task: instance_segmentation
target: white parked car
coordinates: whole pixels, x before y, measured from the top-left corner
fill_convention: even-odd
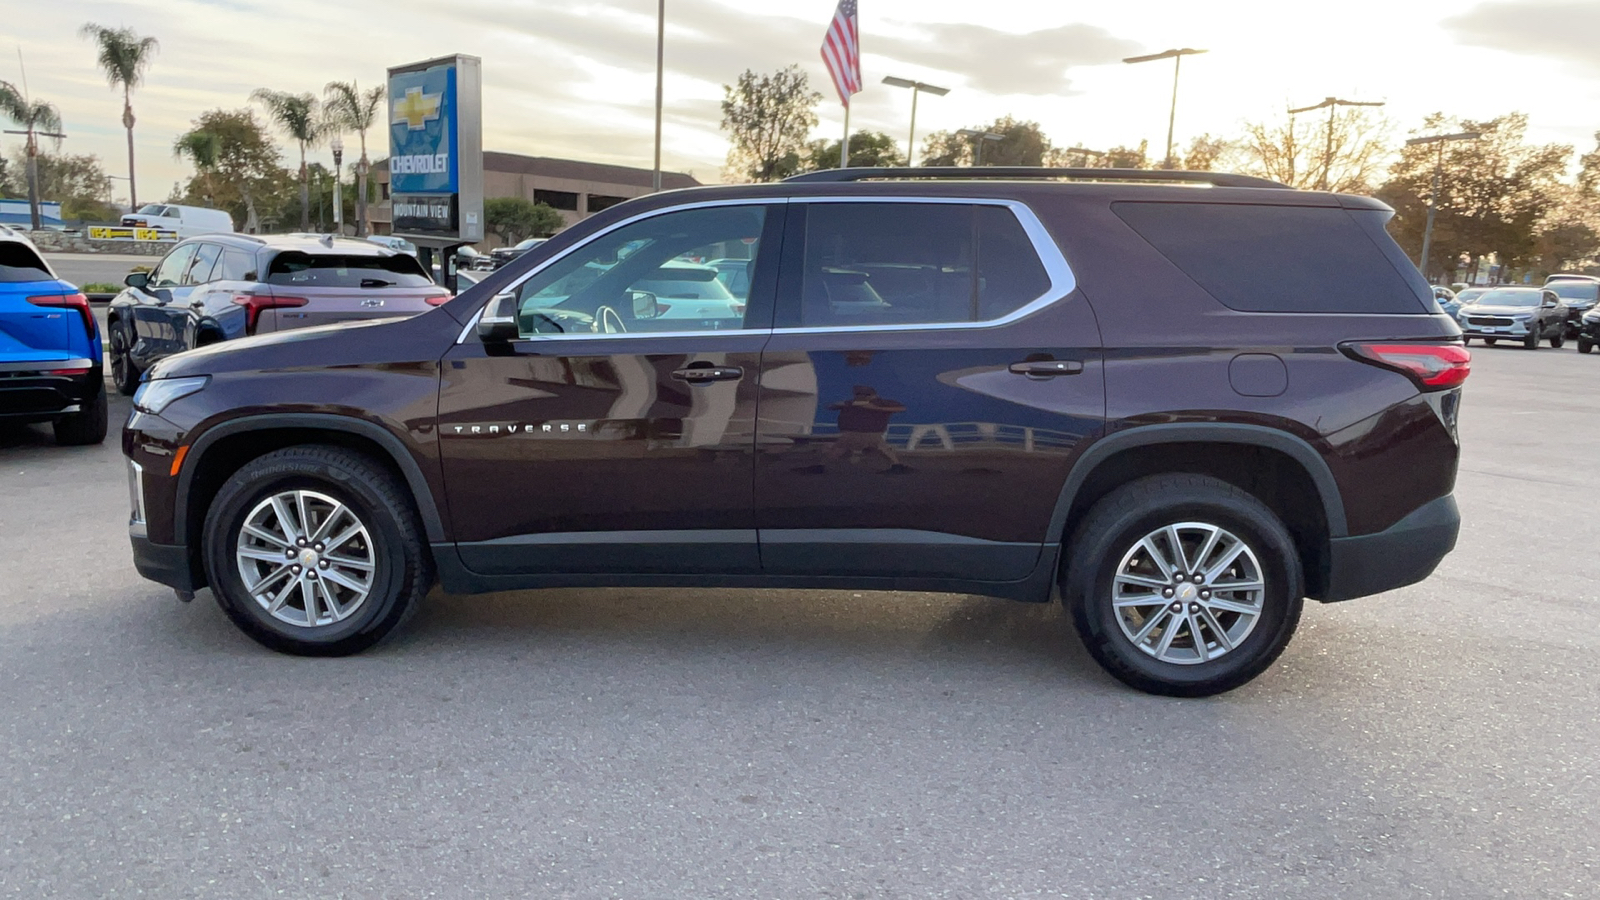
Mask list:
[[[137,212],[124,215],[121,219],[122,226],[160,229],[174,231],[180,240],[204,234],[231,233],[235,230],[230,214],[222,210],[168,203],[145,204]]]

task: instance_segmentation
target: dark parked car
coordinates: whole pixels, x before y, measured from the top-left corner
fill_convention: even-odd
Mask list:
[[[1470,356],[1421,277],[1384,230],[1392,210],[1371,198],[1296,191],[1259,179],[1211,173],[991,168],[975,181],[972,169],[841,169],[774,184],[709,187],[641,197],[592,216],[432,312],[409,319],[259,336],[171,357],[149,373],[123,435],[135,486],[131,535],[139,572],[187,595],[207,584],[232,620],[263,645],[298,654],[356,653],[392,632],[437,581],[454,594],[561,586],[710,586],[953,591],[1045,603],[1059,592],[1090,651],[1114,676],[1144,691],[1195,696],[1236,688],[1267,668],[1291,639],[1306,597],[1339,602],[1423,580],[1456,543],[1457,414]],[[747,304],[698,317],[660,314],[660,273],[688,259],[722,259],[738,241],[755,252]]]
[[[1600,307],[1583,313],[1580,319],[1579,332],[1576,339],[1578,352],[1586,354],[1591,353],[1600,342]]]
[[[1600,279],[1580,277],[1563,277],[1547,282],[1543,289],[1551,292],[1560,298],[1568,313],[1566,337],[1578,338],[1583,314],[1595,308],[1600,298]]]
[[[30,240],[0,225],[0,422],[51,422],[57,443],[65,445],[97,444],[104,440],[108,427],[108,399],[105,393],[100,333],[86,296],[73,285],[57,278]]]
[[[113,380],[121,393],[133,395],[143,372],[163,358],[190,349],[245,336],[344,321],[414,315],[444,303],[451,295],[433,282],[414,257],[367,240],[311,235],[209,235],[179,243],[148,273],[133,273],[126,278],[127,288],[111,301],[107,323]]]
[[[489,255],[495,270],[516,259],[530,250],[546,242],[549,238],[529,238],[509,247],[502,247],[491,250]]]
[[[1475,337],[1492,346],[1500,340],[1516,340],[1528,349],[1536,349],[1540,340],[1548,340],[1552,347],[1561,348],[1567,333],[1568,313],[1559,296],[1548,288],[1528,287],[1498,287],[1475,297],[1458,311],[1457,317],[1466,343]]]

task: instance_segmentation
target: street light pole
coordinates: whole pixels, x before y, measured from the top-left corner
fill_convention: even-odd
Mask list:
[[[661,168],[664,72],[664,36],[665,0],[658,0],[658,30],[655,105],[654,159],[652,185],[652,192],[660,192],[662,188],[662,172]]]
[[[1005,140],[1005,135],[970,129],[959,129],[957,135],[972,139],[975,145],[975,156],[974,167],[982,167],[983,148],[986,142],[999,142]]]
[[[1318,190],[1325,191],[1330,190],[1331,165],[1333,153],[1333,143],[1336,111],[1338,107],[1383,107],[1385,102],[1365,102],[1345,100],[1328,96],[1325,100],[1315,105],[1289,110],[1291,116],[1325,108],[1329,110],[1323,171],[1318,182]]]
[[[1481,136],[1481,132],[1464,132],[1454,134],[1430,136],[1410,139],[1405,142],[1407,146],[1438,144],[1438,151],[1431,186],[1423,245],[1418,264],[1419,268],[1426,278],[1428,272],[1428,264],[1439,193],[1441,189],[1444,144],[1451,141],[1476,140]]]
[[[336,134],[330,142],[330,148],[333,154],[334,162],[334,176],[333,219],[336,231],[342,236],[343,232],[342,207],[342,161],[343,147],[342,138]]]
[[[1202,49],[1183,48],[1179,49],[1171,49],[1155,54],[1125,58],[1123,63],[1132,64],[1169,59],[1174,59],[1174,74],[1171,106],[1169,112],[1169,126],[1166,145],[1166,153],[1163,163],[1163,168],[1175,168],[1176,164],[1173,153],[1176,105],[1178,93],[1179,77],[1181,70],[1181,59],[1185,56],[1202,54],[1209,51]]]
[[[943,96],[949,93],[949,89],[932,85],[926,83],[891,76],[883,79],[885,85],[911,89],[913,97],[911,111],[910,130],[908,139],[906,163],[908,167],[912,165],[915,151],[914,144],[918,94],[924,91],[935,96]]]

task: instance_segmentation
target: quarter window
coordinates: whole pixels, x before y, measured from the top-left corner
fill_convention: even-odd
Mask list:
[[[609,232],[584,245],[533,276],[518,288],[520,330],[524,338],[597,333],[705,332],[742,329],[746,327],[747,298],[730,291],[711,262],[732,257],[758,257],[766,216],[765,206],[741,205],[684,210],[658,215]]]
[[[1021,224],[1010,210],[1001,206],[968,204],[853,203],[815,203],[808,206],[804,260],[801,278],[800,325],[816,327],[974,323],[999,319],[1046,295],[1052,282]]]
[[[233,249],[226,249],[223,254],[220,266],[215,274],[214,280],[231,281],[253,281],[257,280],[255,263],[253,254]]]

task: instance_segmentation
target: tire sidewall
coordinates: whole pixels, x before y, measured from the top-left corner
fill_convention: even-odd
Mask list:
[[[1217,693],[1245,683],[1270,666],[1284,648],[1298,622],[1304,590],[1297,552],[1289,535],[1268,512],[1224,499],[1176,498],[1172,504],[1130,511],[1096,534],[1085,534],[1083,552],[1074,557],[1091,560],[1089,573],[1078,573],[1074,614],[1095,655],[1114,669],[1132,675],[1140,688],[1184,697]],[[1170,524],[1199,521],[1225,529],[1244,540],[1257,557],[1267,587],[1260,619],[1242,644],[1217,659],[1189,665],[1162,662],[1140,650],[1123,632],[1111,600],[1113,580],[1124,557],[1138,540]]]
[[[322,460],[282,457],[250,464],[224,486],[210,506],[204,528],[204,559],[208,578],[220,605],[239,626],[268,646],[306,654],[342,654],[376,640],[370,635],[387,631],[386,625],[403,613],[407,576],[401,530],[380,496],[356,474]],[[346,621],[307,629],[274,619],[250,594],[238,571],[235,555],[243,522],[256,505],[273,494],[296,489],[317,491],[349,506],[367,528],[377,554],[372,590],[362,607]]]

